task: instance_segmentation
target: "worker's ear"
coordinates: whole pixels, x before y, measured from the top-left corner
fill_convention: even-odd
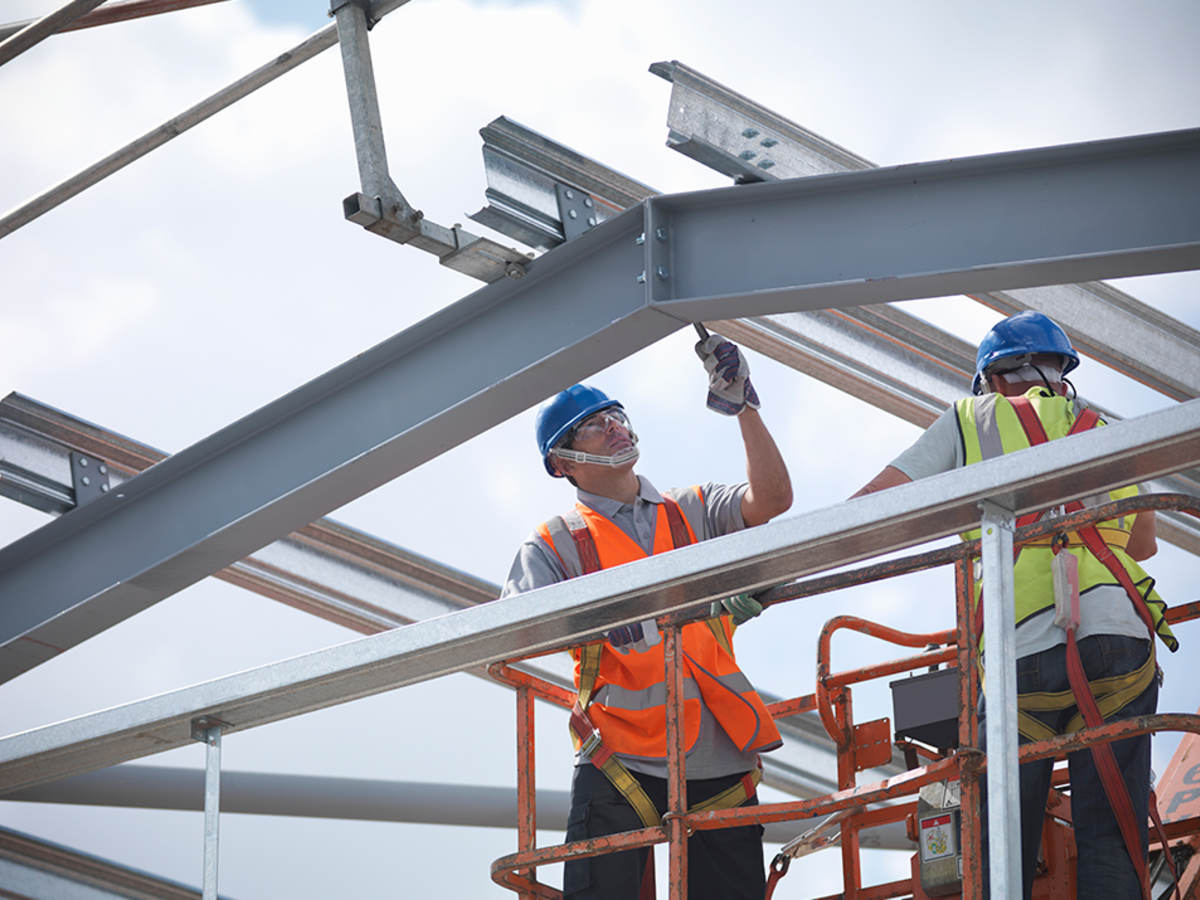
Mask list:
[[[576,465],[573,461],[564,459],[560,457],[551,457],[551,464],[557,473],[565,477],[571,477],[575,471]]]

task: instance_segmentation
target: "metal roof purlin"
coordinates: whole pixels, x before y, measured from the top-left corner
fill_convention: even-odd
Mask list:
[[[229,733],[495,661],[579,642],[612,626],[705,605],[711,599],[820,571],[965,530],[979,521],[978,502],[990,498],[1017,514],[1200,463],[1200,399],[1104,428],[789,519],[779,521],[577,579],[111,709],[0,739],[0,791],[37,784],[190,743],[192,721],[199,714],[220,717]]]
[[[0,674],[8,677],[138,611],[498,423],[554,392],[656,341],[688,322],[1048,283],[1200,266],[1200,209],[1182,200],[1179,186],[1200,179],[1200,129],[654,198],[594,228],[531,265],[527,277],[495,282],[158,465],[137,479],[0,550]],[[433,387],[403,409],[385,399],[410,381],[415,370]],[[666,239],[636,240],[661,228]]]
[[[724,174],[740,179],[769,181],[874,168],[875,164],[782,116],[677,61],[654,63],[649,71],[673,83],[668,117],[668,146]],[[1090,282],[1001,292],[968,292],[972,298],[1007,315],[1029,309],[1044,312],[1063,325],[1083,352],[1178,401],[1200,396],[1200,367],[1195,362],[1200,350],[1200,333],[1109,285]]]

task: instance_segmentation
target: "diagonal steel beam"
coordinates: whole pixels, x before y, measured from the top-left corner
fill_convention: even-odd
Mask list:
[[[0,739],[0,791],[10,791],[185,745],[191,741],[191,721],[201,715],[219,717],[229,733],[499,660],[577,643],[616,625],[700,607],[715,598],[861,560],[967,529],[979,522],[978,502],[990,498],[1018,514],[1200,463],[1200,400],[1189,403],[790,519],[779,521],[613,569],[158,696]]]
[[[740,181],[767,181],[874,168],[876,164],[772,111],[678,61],[652,64],[650,71],[673,83],[668,118],[668,146]],[[1044,312],[1064,326],[1082,351],[1109,366],[1179,401],[1200,396],[1199,332],[1108,285],[1089,282],[1002,292],[971,292],[972,298],[1007,315],[1029,309]],[[1187,192],[1193,204],[1197,198],[1194,187]],[[853,320],[854,310],[844,311]]]
[[[324,517],[213,575],[218,578],[357,631],[371,634],[495,600],[499,586]],[[74,508],[68,471],[71,452],[106,461],[116,487],[140,471],[167,457],[159,451],[14,393],[0,402],[0,493],[58,515]],[[776,721],[786,741],[785,747],[764,759],[764,783],[798,797],[812,797],[833,790],[837,784],[824,775],[835,770],[836,747],[812,715],[794,715]],[[571,664],[564,654],[524,661],[519,667],[567,688],[572,684]],[[879,777],[904,771],[894,766]],[[483,669],[471,673],[492,680]]]
[[[375,487],[692,321],[861,304],[904,296],[939,296],[976,287],[1002,288],[1200,265],[1200,207],[1180,198],[1200,176],[1200,130],[1196,130],[678,195],[662,195],[601,224],[536,262],[524,279],[494,283],[153,468],[141,476],[0,551],[0,674],[8,677],[212,573]],[[1118,227],[1095,227],[1118,210],[1125,214]],[[430,386],[416,398],[406,387],[418,382]]]
[[[889,303],[843,309],[802,311],[712,323],[714,328],[746,345],[923,428],[967,390],[973,376],[974,347]],[[563,186],[585,194],[599,211],[622,209],[657,192],[503,116],[482,128],[489,205],[472,217],[526,243],[556,245],[564,242],[564,229],[555,193]],[[1084,351],[1183,400],[1196,395],[1191,386],[1200,385],[1200,334],[1101,282],[979,294],[976,298],[1008,313],[1034,307],[1080,330],[1085,339],[1077,341]],[[735,152],[747,146],[772,145],[771,166],[759,180],[872,168],[872,164],[678,64],[670,119],[696,135],[693,140],[672,130],[672,145],[721,171],[746,179],[754,168]],[[1200,555],[1200,522],[1168,510],[1161,515],[1162,538]],[[1124,351],[1087,342],[1098,317],[1109,320],[1105,337],[1117,334],[1155,343]],[[1192,472],[1154,484],[1153,491],[1200,494],[1200,478]],[[767,128],[770,136],[747,141],[747,135],[759,136]],[[731,123],[746,132],[730,135]],[[1105,411],[1110,421],[1120,417]]]

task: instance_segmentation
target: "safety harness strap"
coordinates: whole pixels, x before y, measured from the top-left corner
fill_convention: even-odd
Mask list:
[[[1129,857],[1138,875],[1144,898],[1150,898],[1149,878],[1140,838],[1140,829],[1130,796],[1110,744],[1091,744],[1090,749],[1105,793],[1124,840]],[[1090,686],[1078,648],[1074,624],[1066,627],[1067,643],[1067,673],[1077,706],[1085,724],[1090,727],[1099,727],[1105,720]],[[1126,591],[1139,615],[1146,623],[1150,634],[1152,659],[1155,632],[1149,611],[1127,572],[1100,537],[1093,524],[1077,529],[1083,543],[1094,556],[1105,565]],[[1026,397],[1010,398],[1031,446],[1045,443],[1048,439],[1039,417]],[[1068,434],[1093,428],[1100,419],[1091,409],[1080,412]],[[1071,512],[1084,508],[1079,501],[1073,501],[1064,508]]]
[[[1106,720],[1146,690],[1157,676],[1157,665],[1153,651],[1146,662],[1136,670],[1122,675],[1091,681],[1090,685],[1102,717]],[[1067,709],[1077,705],[1073,690],[1055,692],[1037,692],[1018,695],[1018,727],[1021,734],[1030,740],[1047,740],[1058,734],[1033,714],[1041,712],[1054,712]],[[1076,714],[1068,723],[1061,733],[1069,734],[1079,730],[1084,726],[1083,714]]]
[[[578,699],[572,710],[569,727],[579,745],[581,755],[599,769],[630,804],[646,828],[661,825],[661,817],[639,781],[603,742],[599,732],[585,712],[592,701],[601,661],[604,643],[596,642],[579,647],[579,682]],[[761,770],[755,769],[730,788],[692,807],[689,811],[701,811],[739,806],[755,795],[756,786],[761,780]],[[568,529],[576,546],[583,574],[599,571],[601,566],[594,537],[586,525],[573,526],[568,522]],[[662,497],[674,548],[692,544],[690,532],[678,503],[669,497]],[[719,643],[732,654],[728,639],[717,617],[707,621]]]

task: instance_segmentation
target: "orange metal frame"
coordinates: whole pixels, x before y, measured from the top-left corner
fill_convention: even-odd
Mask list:
[[[986,772],[986,756],[978,747],[979,660],[971,613],[971,559],[980,555],[977,541],[777,587],[757,595],[767,605],[945,565],[954,565],[956,586],[956,629],[916,635],[850,616],[831,618],[819,635],[816,692],[767,705],[776,718],[815,710],[837,747],[838,791],[817,798],[695,813],[686,812],[685,770],[681,722],[682,671],[678,629],[688,620],[669,616],[659,622],[665,641],[667,699],[668,809],[660,826],[542,848],[535,844],[534,699],[571,709],[575,693],[512,667],[513,659],[491,665],[491,676],[517,690],[518,852],[496,860],[490,869],[493,881],[518,893],[521,899],[561,900],[561,892],[536,880],[536,867],[661,843],[669,844],[669,900],[687,898],[687,836],[694,831],[826,816],[839,812],[844,889],[836,898],[871,900],[922,894],[915,878],[863,887],[858,836],[861,829],[904,820],[916,810],[916,800],[870,809],[872,804],[915,796],[923,785],[958,779],[961,789],[963,900],[983,900],[980,819],[980,780]],[[957,665],[960,674],[959,748],[946,756],[910,741],[892,743],[889,719],[854,723],[851,685],[942,663]],[[1179,731],[1200,735],[1200,715],[1162,714],[1122,720],[1020,747],[1021,762],[1064,755],[1094,743],[1107,742],[1148,732]],[[1016,529],[1014,545],[1089,523],[1149,509],[1176,509],[1200,518],[1200,502],[1184,494],[1160,494],[1130,498]],[[934,648],[914,656],[843,672],[831,670],[831,639],[837,630],[852,630],[904,647]],[[898,776],[868,785],[856,785],[856,773],[889,763],[894,745],[927,761]],[[1200,846],[1200,813],[1167,824],[1167,838]],[[1073,857],[1073,842],[1065,825],[1047,828],[1047,859]],[[1172,624],[1200,617],[1199,601],[1170,609],[1167,618]],[[1070,821],[1064,797],[1052,790],[1049,811],[1059,819]],[[1184,883],[1195,882],[1200,853],[1187,868]],[[1196,787],[1200,789],[1200,766],[1196,766]]]

